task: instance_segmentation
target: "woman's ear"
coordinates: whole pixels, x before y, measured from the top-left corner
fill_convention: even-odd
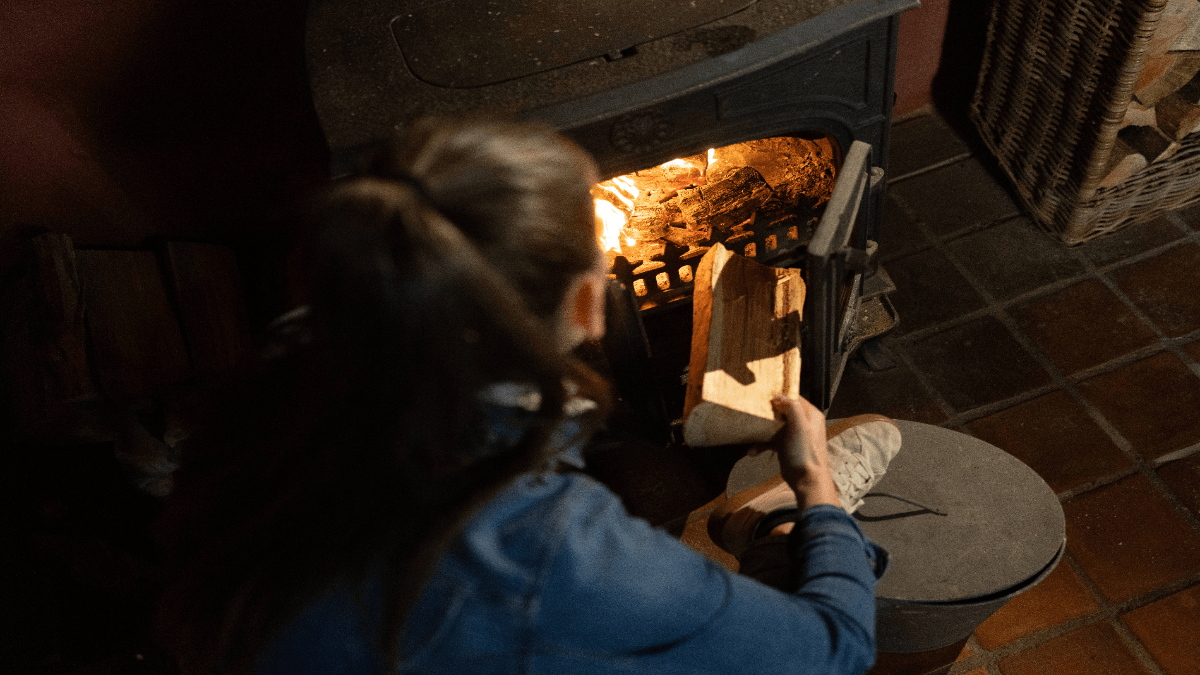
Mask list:
[[[587,339],[598,339],[604,335],[606,328],[605,323],[606,293],[608,281],[607,275],[601,272],[589,272],[583,276],[583,281],[576,295],[576,302],[574,311],[575,321],[584,331]]]
[[[565,352],[573,349],[585,340],[601,338],[605,332],[605,319],[606,297],[608,280],[606,273],[593,271],[583,274],[576,278],[568,289],[559,314],[559,338],[560,346]]]

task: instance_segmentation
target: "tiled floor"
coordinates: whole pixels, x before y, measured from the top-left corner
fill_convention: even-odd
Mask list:
[[[1040,474],[1061,499],[1067,521],[1068,548],[1065,559],[1045,581],[1013,600],[978,628],[949,672],[973,675],[1145,673],[1175,675],[1200,675],[1200,209],[1166,214],[1153,222],[1070,249],[1038,230],[991,172],[986,157],[977,156],[937,117],[927,116],[896,125],[881,257],[898,288],[893,298],[901,320],[881,344],[899,365],[893,370],[871,373],[861,359],[848,366],[830,416],[874,412],[941,425],[979,437],[1013,454]]]

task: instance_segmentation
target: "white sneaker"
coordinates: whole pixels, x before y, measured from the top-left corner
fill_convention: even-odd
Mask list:
[[[848,513],[852,513],[864,504],[862,499],[885,473],[888,465],[901,447],[901,432],[892,420],[882,415],[868,414],[843,419],[827,427],[827,444],[834,482],[838,490],[842,508]],[[778,518],[763,519],[769,516],[782,516],[797,509],[797,502],[794,493],[777,472],[771,477],[730,497],[713,511],[708,521],[709,537],[719,546],[736,557],[748,549],[753,542],[777,523]]]
[[[899,451],[902,443],[900,430],[892,420],[882,415],[860,415],[836,422],[827,429],[829,458],[834,481],[838,489],[842,508],[848,513],[853,513],[863,505],[862,497],[867,494],[885,473],[890,462]]]

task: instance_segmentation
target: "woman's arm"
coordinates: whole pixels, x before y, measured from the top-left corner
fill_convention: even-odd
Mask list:
[[[805,510],[788,544],[800,562],[803,581],[794,595],[781,592],[718,566],[658,529],[628,515],[615,495],[590,479],[576,475],[563,495],[568,505],[564,536],[541,579],[533,622],[529,672],[617,673],[624,672],[734,673],[863,673],[874,660],[874,585],[881,551],[868,541],[849,516],[833,505],[816,505]]]

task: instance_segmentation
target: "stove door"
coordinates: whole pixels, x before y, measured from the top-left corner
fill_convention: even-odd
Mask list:
[[[801,376],[801,394],[822,411],[828,411],[847,359],[862,341],[857,326],[862,297],[864,274],[869,271],[876,246],[867,240],[867,224],[871,222],[871,195],[884,187],[884,170],[872,166],[872,147],[868,144],[855,140],[847,153],[834,190],[808,249],[805,264],[805,280],[807,291],[804,310]]]

